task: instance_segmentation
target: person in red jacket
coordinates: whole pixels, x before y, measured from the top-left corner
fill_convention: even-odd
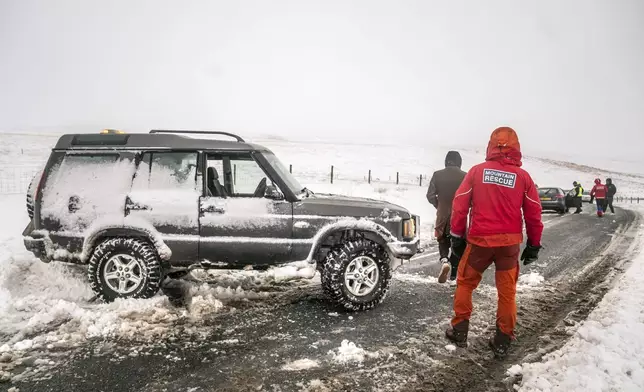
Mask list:
[[[462,347],[466,347],[469,322],[472,311],[472,294],[481,281],[483,273],[491,264],[495,264],[495,279],[498,292],[498,303],[496,321],[496,334],[489,341],[490,346],[497,357],[503,357],[509,349],[514,335],[517,313],[515,298],[520,258],[526,265],[538,260],[543,228],[541,217],[542,210],[537,189],[530,175],[522,168],[520,144],[516,132],[510,127],[500,127],[492,133],[487,150],[486,161],[471,168],[456,193],[452,209],[451,225],[452,247],[462,246],[467,237],[467,246],[459,265],[454,304],[454,316],[446,333],[447,338]],[[523,241],[523,225],[525,219],[527,245],[520,257],[520,246]],[[466,229],[469,214],[470,224],[466,237]]]
[[[595,185],[592,189],[590,195],[590,203],[592,204],[594,199],[596,199],[597,207],[597,214],[599,217],[603,217],[605,211],[607,206],[607,200],[608,188],[606,185],[602,184],[600,179],[596,177],[595,181]]]

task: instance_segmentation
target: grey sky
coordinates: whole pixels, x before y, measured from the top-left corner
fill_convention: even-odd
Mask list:
[[[611,153],[641,154],[644,127],[644,2],[636,0],[510,1],[260,1],[58,1],[0,0],[0,129],[22,131],[68,129],[85,126],[91,133],[104,126],[142,131],[153,127],[214,128],[250,134],[273,134],[304,139],[317,135],[335,139],[343,138],[422,143],[485,143],[494,126],[507,124],[516,128],[525,149],[600,153],[608,146]]]

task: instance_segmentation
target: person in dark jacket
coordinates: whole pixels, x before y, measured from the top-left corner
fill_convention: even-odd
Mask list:
[[[458,264],[464,250],[464,248],[450,251],[450,224],[452,205],[455,193],[466,175],[461,169],[462,161],[461,155],[456,151],[449,151],[446,156],[445,161],[445,169],[434,172],[430,182],[427,194],[427,199],[437,210],[435,229],[435,235],[439,244],[439,248],[440,260],[442,264],[440,274],[438,279],[439,283],[445,283],[449,274],[451,280],[455,280],[458,268]]]
[[[611,212],[611,213],[615,213],[614,209],[613,204],[614,197],[617,191],[616,186],[613,184],[612,179],[608,178],[606,180],[606,185],[608,189],[606,202],[607,206],[607,208],[610,208]]]
[[[573,184],[575,192],[573,199],[574,205],[576,208],[575,214],[578,214],[582,212],[582,198],[584,190],[580,183],[574,180]]]

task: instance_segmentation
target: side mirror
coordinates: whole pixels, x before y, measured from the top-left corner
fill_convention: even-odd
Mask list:
[[[278,189],[275,185],[269,185],[266,187],[265,194],[265,198],[267,198],[273,200],[283,200],[284,196]]]

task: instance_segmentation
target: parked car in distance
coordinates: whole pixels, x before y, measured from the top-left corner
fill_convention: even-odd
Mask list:
[[[542,187],[538,189],[540,201],[542,206],[542,210],[547,211],[556,211],[562,214],[566,213],[572,205],[572,197],[567,197],[571,192],[566,193],[562,188],[554,187]]]
[[[247,143],[238,136],[221,132],[189,131],[153,131],[149,134],[128,134],[107,131],[96,134],[63,135],[57,142],[43,171],[33,180],[27,195],[27,208],[30,221],[23,233],[25,247],[44,262],[57,261],[87,264],[90,285],[97,295],[107,301],[119,298],[149,298],[157,293],[165,277],[178,278],[194,269],[261,269],[296,261],[304,261],[316,266],[321,276],[322,288],[331,301],[349,310],[369,310],[383,301],[389,288],[393,269],[420,251],[419,218],[404,208],[384,201],[315,193],[301,185],[270,150],[263,146]],[[235,141],[214,140],[201,134],[231,136]]]
[[[585,189],[582,195],[582,202],[586,202],[590,203],[590,191],[586,190]]]

